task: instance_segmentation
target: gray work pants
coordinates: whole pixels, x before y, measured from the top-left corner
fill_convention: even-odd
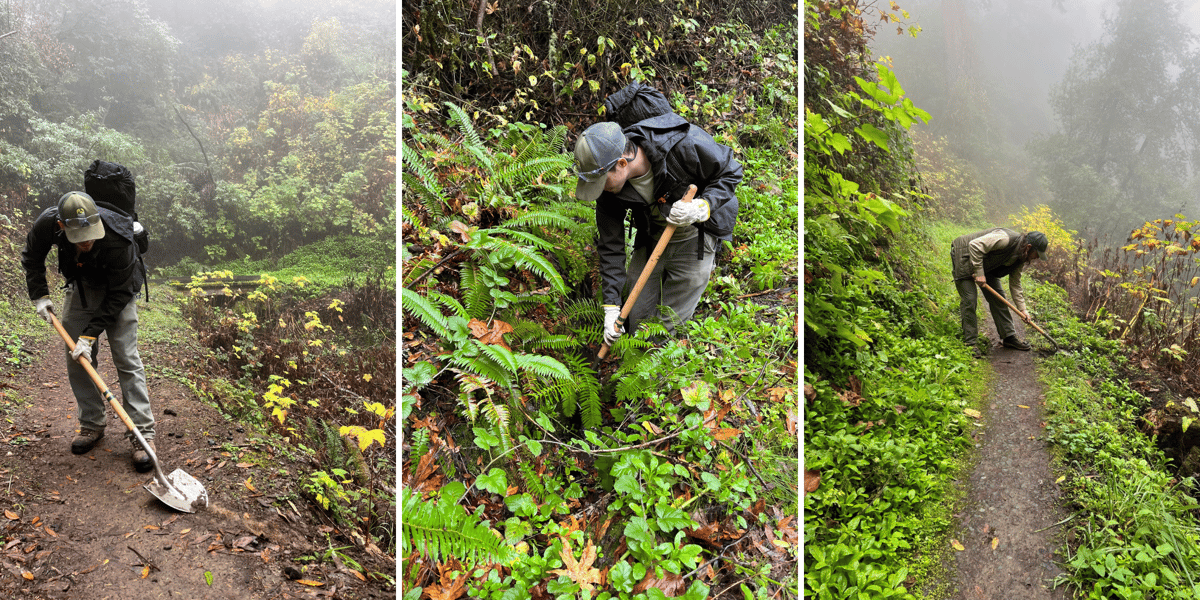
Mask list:
[[[148,396],[144,367],[137,348],[138,320],[135,295],[120,314],[116,322],[105,331],[111,351],[113,363],[117,370],[124,408],[137,428],[147,440],[153,439],[155,422]],[[106,425],[106,403],[84,367],[70,358],[69,349],[66,354],[69,381],[77,403],[77,416],[80,427],[103,432]],[[76,340],[101,304],[104,296],[103,291],[76,282],[68,288],[64,300],[63,327],[72,339]],[[99,338],[93,344],[92,365],[96,367],[99,343]],[[87,310],[82,307],[80,292],[87,294]],[[127,432],[127,438],[132,439],[132,434]]]
[[[631,311],[625,327],[626,332],[631,333],[636,330],[638,323],[655,316],[659,316],[658,307],[662,305],[670,309],[662,311],[661,321],[668,331],[673,333],[677,325],[691,318],[710,278],[715,257],[716,237],[704,234],[705,248],[702,260],[697,258],[697,246],[702,236],[681,241],[669,243],[664,250]],[[649,258],[653,247],[644,247],[634,250],[627,273],[625,296],[632,289]]]
[[[955,283],[960,299],[960,311],[963,341],[969,347],[975,347],[978,335],[978,327],[976,310],[978,294],[984,294],[988,303],[990,312],[1001,340],[1016,334],[1010,310],[1007,305],[999,299],[981,289],[974,279],[957,279]],[[1000,278],[987,278],[987,285],[1003,296]]]

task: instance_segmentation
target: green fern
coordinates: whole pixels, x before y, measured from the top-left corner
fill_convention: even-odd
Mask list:
[[[402,164],[411,171],[403,173],[402,180],[406,199],[410,194],[421,200],[435,222],[439,222],[445,218],[443,208],[446,203],[444,190],[440,186],[435,172],[428,166],[417,152],[401,141],[401,152]]]
[[[454,498],[444,497],[436,502],[427,501],[407,488],[402,489],[403,515],[401,547],[406,555],[414,552],[432,563],[443,562],[452,557],[458,559],[468,569],[480,564],[494,563],[507,564],[514,559],[513,550],[502,537],[494,534],[489,523],[458,505]]]
[[[447,320],[438,308],[424,296],[417,292],[402,288],[401,293],[401,306],[409,314],[415,317],[432,330],[435,336],[446,337],[450,334]]]

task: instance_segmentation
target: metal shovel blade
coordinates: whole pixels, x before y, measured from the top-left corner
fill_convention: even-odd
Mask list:
[[[201,483],[192,476],[181,469],[177,469],[165,477],[165,481],[161,481],[157,478],[143,487],[168,506],[182,512],[193,513],[199,508],[207,507],[208,503],[207,491]]]

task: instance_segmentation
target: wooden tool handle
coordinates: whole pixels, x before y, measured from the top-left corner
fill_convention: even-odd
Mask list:
[[[1028,315],[1018,309],[1009,301],[1000,294],[985,283],[986,284],[979,284],[982,288],[989,292],[998,298],[1019,315],[1039,332],[1053,342],[1055,341],[1040,327],[1029,318]]]
[[[616,326],[622,326],[630,313],[637,299],[648,280],[665,248],[670,241],[676,229],[675,225],[668,224],[664,230],[646,263],[636,283],[622,307]],[[693,199],[697,191],[696,185],[690,185],[685,196],[678,202],[687,202]],[[610,345],[604,342],[597,356],[602,359],[606,356]]]
[[[82,355],[76,359],[84,368],[101,394],[109,403],[122,421],[130,431],[137,431],[136,426],[121,405],[115,398],[98,374],[92,366],[89,358]],[[76,345],[52,311],[50,312],[51,323],[65,342],[69,350],[73,351]]]

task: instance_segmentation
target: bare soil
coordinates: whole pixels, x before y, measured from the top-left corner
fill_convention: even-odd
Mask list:
[[[160,599],[395,598],[395,590],[377,578],[359,578],[372,572],[394,573],[394,559],[355,547],[297,492],[298,482],[307,471],[267,445],[247,440],[247,431],[199,400],[185,385],[164,376],[146,359],[149,392],[157,422],[155,443],[164,473],[180,468],[200,480],[208,492],[210,505],[192,514],[174,512],[142,487],[154,477],[135,472],[131,465],[132,443],[126,440],[122,423],[111,413],[104,440],[86,455],[73,455],[68,447],[77,430],[74,399],[66,375],[61,340],[49,337],[25,343],[32,362],[0,378],[0,561],[0,598],[127,600]],[[106,344],[100,350],[100,375],[116,395],[120,393]],[[341,561],[315,561],[301,557],[326,554],[331,545],[360,564],[363,571],[354,571]],[[143,358],[154,355],[159,367],[170,360],[170,349],[141,346]]]
[[[985,401],[983,427],[976,429],[977,465],[966,483],[968,492],[955,536],[966,549],[953,553],[956,592],[953,597],[958,600],[1060,600],[1072,597],[1066,587],[1053,588],[1053,580],[1060,572],[1058,550],[1062,545],[1061,522],[1071,514],[1061,505],[1060,492],[1052,476],[1043,420],[1044,390],[1036,375],[1035,361],[1039,352],[1004,349],[997,344],[986,358],[994,371],[993,387]],[[1026,338],[1023,332],[1018,334],[1037,348],[1039,340]],[[992,340],[998,339],[992,326]]]

